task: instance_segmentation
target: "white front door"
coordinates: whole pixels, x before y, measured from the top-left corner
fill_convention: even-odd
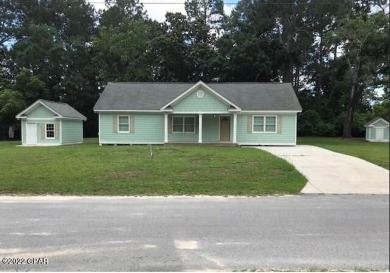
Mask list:
[[[26,144],[29,145],[33,145],[37,144],[37,124],[31,123],[27,123],[26,126]]]
[[[384,138],[384,128],[376,128],[376,140],[383,140]]]

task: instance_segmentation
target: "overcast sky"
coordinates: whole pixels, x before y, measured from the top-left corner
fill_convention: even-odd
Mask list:
[[[184,5],[185,0],[140,0],[140,3],[144,3],[144,8],[147,12],[149,17],[160,22],[164,22],[166,12],[170,11],[171,12],[180,12],[185,14]],[[225,0],[225,14],[229,14],[234,7],[238,0]],[[105,8],[104,0],[86,0],[93,4],[97,10]]]

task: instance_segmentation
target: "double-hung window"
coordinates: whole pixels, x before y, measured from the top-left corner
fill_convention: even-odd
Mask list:
[[[193,116],[174,116],[172,121],[173,125],[173,132],[176,133],[195,133],[195,117]]]
[[[130,120],[129,116],[118,116],[118,132],[127,133],[129,132],[130,124]]]
[[[253,116],[253,132],[258,133],[265,133],[263,132],[270,133],[276,133],[276,116]]]
[[[46,139],[55,139],[55,127],[54,123],[47,123],[45,127],[46,127]]]

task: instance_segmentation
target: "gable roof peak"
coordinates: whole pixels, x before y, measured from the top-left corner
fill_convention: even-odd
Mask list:
[[[68,104],[64,102],[56,102],[48,100],[43,99],[39,99],[36,101],[17,115],[16,114],[16,118],[20,118],[25,114],[31,110],[35,109],[38,105],[41,105],[46,108],[54,114],[58,116],[60,118],[64,118],[79,119],[86,120],[87,118],[72,107]]]
[[[167,107],[170,106],[178,101],[179,101],[185,97],[199,86],[201,85],[218,98],[227,104],[239,111],[242,109],[225,97],[220,94],[202,81],[200,80],[195,84],[175,98],[168,103],[164,105],[164,106],[160,108],[160,111],[162,111],[166,110]]]

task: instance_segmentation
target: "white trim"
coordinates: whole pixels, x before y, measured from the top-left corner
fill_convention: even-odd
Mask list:
[[[206,111],[196,112],[192,111],[188,112],[182,111],[178,111],[180,112],[174,112],[171,114],[190,114],[194,115],[203,114],[210,114],[229,115],[230,113],[226,111],[227,112],[204,112]]]
[[[183,116],[185,115],[172,115],[172,133],[175,134],[194,134],[196,133],[196,129],[195,128],[196,124],[195,115]],[[174,125],[173,118],[176,117],[182,117],[183,119],[183,131],[179,132],[175,132],[174,129]],[[192,132],[185,132],[185,120],[184,118],[186,117],[190,117],[194,118],[194,131]]]
[[[128,133],[130,132],[130,128],[131,124],[129,123],[131,122],[130,115],[117,115],[117,133]],[[119,124],[120,117],[127,117],[128,119],[128,123],[127,121],[128,126],[128,130],[126,131],[120,131],[120,122]]]
[[[25,138],[23,143],[23,139],[22,140],[22,145],[34,146],[38,144],[38,123],[26,122],[24,122],[24,127],[21,129],[26,131],[24,133]],[[30,135],[28,132],[28,125],[31,125],[35,125],[35,136],[34,143],[27,143],[29,139],[29,135]],[[23,138],[23,136],[21,137]],[[23,127],[23,124],[22,125]]]
[[[54,123],[54,118],[26,118],[27,121],[53,121]]]
[[[199,121],[198,119],[198,143],[202,143],[203,139],[202,141],[202,135],[203,131],[202,133],[203,120],[203,116],[204,115],[200,114],[198,116]]]
[[[166,112],[164,115],[164,143],[168,143],[168,134],[169,136],[168,127],[168,115]]]
[[[49,110],[55,114],[60,117],[64,117],[49,107],[41,101],[39,100],[38,100],[24,110],[18,114],[17,113],[16,118],[21,118],[21,114],[22,115],[32,109],[38,105],[36,104],[40,104],[45,107]]]
[[[61,145],[62,143],[62,120],[60,120],[59,125],[59,139]]]
[[[138,112],[155,113],[161,113],[161,111],[159,110],[94,110],[95,113],[104,112],[110,112],[114,113],[123,112]],[[169,110],[164,110],[167,111]]]
[[[257,114],[265,113],[267,114],[271,114],[276,113],[274,114],[279,114],[281,113],[286,114],[290,113],[293,114],[303,112],[300,110],[301,111],[293,110],[295,111],[289,110],[242,110],[241,113],[250,114],[250,113]]]
[[[255,134],[276,134],[277,132],[277,116],[275,115],[253,115],[252,118],[252,133]],[[266,123],[267,117],[274,117],[275,119],[275,131],[266,131]],[[263,131],[255,131],[255,125],[254,123],[255,117],[263,117]]]
[[[378,123],[376,122],[382,121],[386,124],[387,124],[385,128],[386,128],[388,127],[390,123],[384,119],[383,118],[379,118],[370,123],[364,126],[367,127],[376,127],[372,124]],[[381,127],[377,127],[375,128],[379,128]]]
[[[296,113],[295,118],[295,131],[294,129],[295,133],[294,140],[296,146],[297,142],[297,125],[298,113]],[[283,126],[283,123],[282,124]]]
[[[267,143],[251,142],[238,142],[237,145],[244,146],[296,146],[296,144],[292,143]]]
[[[233,116],[233,143],[237,143],[237,113],[234,113]]]
[[[86,118],[84,119],[85,118],[80,118],[66,117],[52,117],[55,119],[62,120],[66,119],[64,120],[68,119],[71,120],[79,120],[84,121],[88,120]]]
[[[163,142],[110,142],[104,141],[106,142],[102,142],[99,144],[106,145],[116,145],[114,144],[123,145],[139,145],[152,144],[161,145],[159,144],[163,145],[165,143]]]
[[[101,144],[101,122],[100,113],[98,113],[98,136],[99,144]]]
[[[203,98],[205,94],[203,90],[198,90],[196,96],[200,99],[202,99]]]
[[[197,83],[174,99],[159,109],[162,111],[167,107],[175,103],[181,99],[199,86],[202,86],[210,92],[222,100],[226,103],[240,110],[242,109],[224,97],[208,86],[203,82],[202,81],[198,81]]]
[[[48,140],[54,140],[55,138],[56,131],[56,127],[55,123],[45,123],[45,139]],[[49,124],[53,124],[53,137],[47,137],[47,125]]]
[[[33,145],[29,144],[25,144],[21,146],[28,147],[41,147],[56,146],[61,146],[66,144],[54,143],[40,143]],[[80,143],[68,143],[69,145],[74,144],[82,144]]]

